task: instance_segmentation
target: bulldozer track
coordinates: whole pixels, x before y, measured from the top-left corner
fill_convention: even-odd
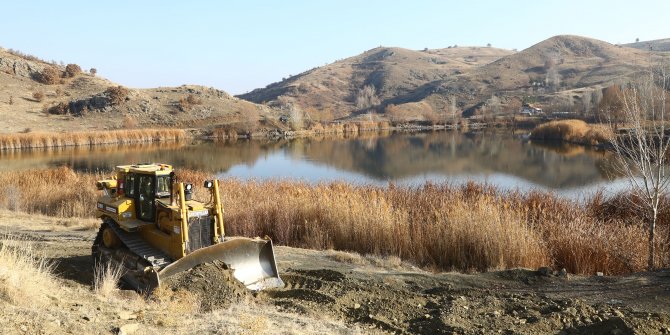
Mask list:
[[[110,227],[116,234],[124,245],[133,253],[143,258],[153,266],[163,268],[172,262],[166,254],[159,250],[151,246],[139,237],[132,233],[124,232],[112,219],[105,219],[104,224],[101,228],[96,240],[97,244],[101,243],[101,238],[99,238],[105,226]]]

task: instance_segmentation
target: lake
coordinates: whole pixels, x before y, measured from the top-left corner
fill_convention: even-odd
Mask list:
[[[544,190],[571,197],[591,194],[601,188],[616,191],[627,186],[624,180],[611,177],[613,173],[608,153],[574,145],[534,143],[510,132],[474,132],[441,131],[421,133],[368,134],[350,138],[334,137],[287,139],[274,141],[260,140],[239,140],[235,142],[217,143],[210,142],[189,144],[179,143],[150,144],[118,147],[112,146],[0,152],[0,170],[54,167],[65,165],[79,171],[93,172],[110,170],[114,165],[144,162],[165,162],[175,166],[210,171],[222,177],[234,177],[242,179],[297,179],[310,182],[341,181],[369,184],[386,185],[390,182],[402,185],[417,185],[427,181],[461,183],[471,180],[491,184],[503,189]]]

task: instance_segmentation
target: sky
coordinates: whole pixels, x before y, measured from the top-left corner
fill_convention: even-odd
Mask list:
[[[381,45],[417,49],[490,44],[495,47],[521,50],[552,36],[566,34],[586,36],[614,43],[626,43],[670,37],[670,25],[667,20],[670,4],[669,0],[617,0],[447,1],[311,0],[179,1],[175,0],[57,1],[4,0],[1,6],[3,13],[0,23],[0,46],[25,52],[49,61],[79,64],[84,69],[95,67],[100,75],[125,86],[136,88],[193,84],[215,87],[233,94],[244,93],[309,69],[352,56]]]

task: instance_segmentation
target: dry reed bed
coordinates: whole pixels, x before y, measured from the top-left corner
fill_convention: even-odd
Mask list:
[[[0,150],[13,150],[35,148],[44,148],[74,146],[88,146],[110,144],[130,144],[146,142],[171,141],[178,141],[187,138],[186,132],[181,129],[136,129],[132,130],[94,131],[61,133],[37,132],[10,134],[0,134]]]
[[[610,128],[604,125],[596,125],[588,124],[581,120],[557,120],[546,123],[537,126],[531,133],[531,138],[539,140],[562,141],[579,144],[592,145],[607,144],[614,135]]]
[[[257,181],[222,180],[222,197],[226,211],[224,216],[228,235],[261,236],[270,235],[277,244],[316,249],[334,249],[399,258],[434,270],[482,271],[520,267],[535,268],[548,265],[575,273],[590,274],[600,271],[610,274],[621,274],[644,270],[646,264],[647,242],[642,216],[633,212],[625,194],[608,200],[599,195],[584,203],[577,203],[545,193],[507,193],[485,186],[470,183],[462,186],[427,184],[420,187],[389,187],[361,186],[342,183],[314,184],[285,181]],[[60,169],[17,172],[0,172],[0,206],[35,213],[64,216],[91,216],[95,207],[94,175],[75,173],[66,167]],[[662,212],[658,237],[659,266],[668,266],[670,257],[668,231],[670,212]],[[198,184],[211,176],[203,172],[178,170],[182,179]],[[196,198],[208,199],[204,189],[197,188]]]

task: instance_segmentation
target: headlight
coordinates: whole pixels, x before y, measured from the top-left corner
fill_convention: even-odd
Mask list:
[[[204,187],[208,189],[212,188],[213,186],[213,181],[210,181],[208,180],[204,182]]]

